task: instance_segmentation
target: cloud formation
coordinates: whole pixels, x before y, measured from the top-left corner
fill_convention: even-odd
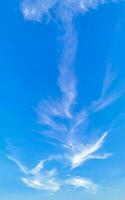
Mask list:
[[[25,166],[18,160],[11,156],[8,156],[8,159],[11,160],[16,163],[17,166],[24,176],[22,178],[21,176],[21,181],[28,187],[39,190],[45,190],[49,192],[55,192],[59,191],[61,186],[64,185],[71,186],[75,188],[82,188],[90,191],[91,192],[96,192],[96,191],[98,188],[97,184],[94,183],[90,180],[86,178],[80,177],[73,177],[67,178],[66,176],[66,179],[62,181],[61,179],[57,178],[57,173],[56,169],[53,169],[49,171],[47,171],[44,169],[45,165],[44,167],[46,161],[41,161],[32,169],[31,170],[29,169]]]
[[[76,188],[80,187],[91,191],[96,190],[97,186],[90,180],[79,176],[75,177],[72,176],[72,170],[81,166],[81,168],[86,161],[94,159],[106,159],[112,155],[109,153],[105,153],[101,154],[97,152],[102,148],[109,131],[104,131],[101,127],[101,134],[99,134],[98,139],[90,140],[90,136],[92,136],[92,131],[90,131],[88,140],[84,140],[84,135],[80,132],[86,131],[85,127],[90,116],[94,113],[100,112],[112,104],[121,94],[112,89],[112,84],[114,81],[116,76],[116,72],[112,72],[112,70],[108,68],[103,82],[101,94],[99,99],[93,101],[87,108],[76,111],[75,107],[77,102],[77,82],[74,71],[73,66],[77,49],[77,35],[73,25],[73,17],[79,14],[86,13],[89,9],[96,8],[101,4],[105,3],[105,0],[56,0],[24,0],[21,5],[22,12],[26,20],[41,21],[45,18],[55,19],[61,21],[64,29],[64,34],[62,40],[63,47],[61,57],[59,63],[59,77],[57,83],[61,92],[61,96],[57,98],[50,98],[39,103],[37,110],[38,120],[42,127],[41,134],[55,140],[59,143],[63,153],[60,155],[54,155],[53,160],[55,159],[64,164],[65,175],[61,181],[60,178],[61,171],[53,167],[50,171],[45,169],[45,164],[50,162],[50,158],[40,161],[34,168],[30,170],[17,160],[11,156],[7,157],[11,160],[14,161],[24,176],[21,179],[24,184],[32,188],[54,192],[58,191],[63,185],[68,185],[73,186]],[[70,178],[67,178],[67,167],[70,174]]]

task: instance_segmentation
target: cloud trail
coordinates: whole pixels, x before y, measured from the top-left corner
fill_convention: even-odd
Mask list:
[[[76,52],[77,44],[77,38],[76,34],[72,25],[68,25],[67,28],[67,30],[62,40],[63,40],[63,47],[61,59],[60,58],[59,71],[60,73],[58,81],[58,85],[62,93],[62,97],[58,100],[55,101],[51,100],[45,101],[40,103],[38,111],[38,113],[40,116],[40,122],[44,121],[43,122],[49,125],[50,124],[54,127],[52,128],[58,129],[58,124],[57,124],[53,121],[52,117],[57,116],[67,118],[72,118],[72,108],[75,103],[76,95],[77,97],[76,86],[76,79],[73,70],[72,66],[74,61]]]
[[[80,110],[76,112],[75,107],[77,100],[77,81],[75,76],[74,67],[73,68],[77,49],[77,34],[74,27],[73,21],[74,17],[80,14],[84,14],[91,9],[95,9],[100,5],[111,1],[101,0],[28,0],[24,0],[21,5],[21,9],[25,19],[33,21],[55,20],[62,25],[64,33],[62,40],[62,48],[61,57],[59,63],[59,77],[57,83],[61,92],[61,97],[55,99],[51,98],[44,101],[40,102],[37,108],[37,113],[39,122],[42,126],[42,130],[41,133],[46,136],[57,140],[63,150],[63,154],[52,159],[63,163],[64,167],[68,167],[68,172],[72,173],[72,170],[83,165],[87,161],[93,159],[106,159],[112,155],[110,153],[96,154],[102,147],[109,132],[105,131],[95,142],[89,141],[84,141],[84,132],[81,139],[81,129],[86,125],[87,121],[92,113],[100,112],[111,104],[121,95],[115,91],[109,92],[117,74],[108,69],[104,79],[100,98],[92,103],[88,108]],[[49,171],[45,169],[45,164],[50,162],[51,159],[41,160],[34,168],[30,170],[22,164],[22,163],[9,155],[8,159],[12,160],[18,167],[24,176],[21,179],[26,186],[41,190],[45,190],[55,192],[59,190],[63,184],[73,186],[76,188],[80,187],[91,191],[97,189],[97,185],[87,178],[81,178],[80,176],[69,178],[64,177],[62,182],[57,175],[57,170],[53,169],[49,170]]]
[[[29,172],[27,168],[21,163],[19,162],[21,161],[19,161],[13,157],[11,156],[7,156],[9,160],[11,160],[16,163],[21,172],[27,175],[29,174]]]
[[[65,115],[66,116],[71,118],[72,116],[71,111],[72,107],[75,102],[76,96],[76,79],[72,68],[76,53],[77,45],[77,37],[74,29],[72,23],[70,24],[68,23],[65,28],[66,33],[65,34],[63,38],[63,50],[62,55],[60,61],[60,68],[59,66],[60,74],[58,84],[62,93],[63,97],[62,98],[62,102],[63,108]]]
[[[92,112],[99,112],[103,110],[109,106],[117,100],[121,95],[123,91],[121,85],[117,90],[112,87],[113,84],[116,80],[117,75],[117,71],[115,70],[114,72],[111,68],[111,66],[108,66],[107,69],[105,77],[103,81],[103,83],[100,97],[96,101],[92,102],[92,104],[91,108],[90,108]]]

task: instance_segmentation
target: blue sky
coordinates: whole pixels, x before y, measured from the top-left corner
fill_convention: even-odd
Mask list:
[[[124,59],[125,45],[125,4],[123,0],[116,3],[109,2],[102,5],[100,0],[96,0],[96,5],[91,1],[60,0],[60,2],[51,0],[45,1],[41,0],[35,1],[30,0],[22,2],[18,0],[10,1],[10,0],[0,2],[0,42],[1,46],[0,51],[0,92],[1,96],[0,101],[0,141],[0,195],[2,200],[20,200],[24,199],[31,200],[57,200],[71,199],[86,200],[124,200],[125,194],[125,163],[124,159],[125,153],[125,127],[124,123],[125,113],[125,95],[124,91],[125,79],[125,63]]]

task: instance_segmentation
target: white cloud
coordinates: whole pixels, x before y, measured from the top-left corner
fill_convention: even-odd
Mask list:
[[[112,155],[110,154],[105,154],[101,156],[102,155],[94,155],[95,152],[99,150],[102,146],[105,138],[107,136],[108,132],[105,132],[96,142],[92,144],[88,144],[84,146],[85,145],[80,144],[82,145],[78,145],[80,146],[80,149],[76,151],[76,150],[75,148],[75,153],[71,154],[71,156],[69,157],[71,164],[72,168],[75,168],[79,166],[85,162],[86,161],[90,159],[105,159],[109,157],[110,156]],[[73,151],[73,148],[72,149]]]
[[[24,0],[22,3],[21,7],[23,14],[26,19],[36,21],[40,21],[44,15],[48,15],[49,14],[49,10],[53,7],[56,1],[57,0],[53,1],[55,0],[50,1],[52,0],[45,0],[47,1],[41,0]]]
[[[16,164],[20,170],[25,176],[21,178],[22,182],[27,186],[35,189],[42,190],[46,190],[51,192],[55,192],[59,190],[61,185],[59,181],[56,178],[56,169],[48,170],[50,171],[44,170],[44,166],[45,162],[47,162],[52,159],[54,159],[55,158],[50,158],[47,160],[46,161],[42,160],[32,169],[31,170],[29,169],[25,166],[19,161],[13,157],[12,156],[8,156],[8,160],[9,159],[16,163]]]
[[[59,72],[58,85],[61,92],[61,97],[54,101],[55,100],[50,99],[46,101],[42,101],[39,105],[37,111],[38,109],[39,120],[40,122],[50,126],[57,130],[61,128],[64,132],[66,128],[63,124],[63,127],[62,125],[55,122],[54,117],[70,118],[68,119],[72,118],[72,109],[75,104],[77,94],[76,87],[76,78],[72,66],[75,58],[77,46],[77,36],[73,27],[72,24],[68,24],[65,28],[65,33],[62,39],[63,45],[62,50],[62,54],[59,63]]]
[[[111,89],[112,85],[114,82],[117,76],[117,71],[115,70],[114,72],[111,68],[111,66],[108,66],[106,72],[104,80],[103,79],[103,84],[101,93],[101,97],[105,96],[110,89]]]
[[[31,171],[31,174],[35,175],[39,174],[39,173],[44,167],[45,161],[44,160],[40,161]]]
[[[59,0],[61,1],[55,0],[45,0],[47,1],[41,0],[23,0],[22,6],[21,6],[24,17],[29,20],[33,20],[40,21],[42,20],[44,16],[49,17],[51,16],[52,18],[52,14],[53,12],[56,16],[56,18],[60,19],[64,22],[65,21],[70,21],[74,15],[87,12],[88,10],[93,8],[93,9],[97,8],[100,4],[103,4],[108,1],[104,0]]]
[[[94,112],[99,112],[105,109],[109,106],[110,106],[121,96],[122,92],[122,88],[121,86],[116,90],[114,90],[113,84],[116,80],[117,75],[116,71],[113,71],[110,66],[108,66],[105,77],[103,81],[103,83],[100,97],[96,101],[92,102],[91,111]]]
[[[29,187],[31,187],[35,189],[41,189],[42,187],[42,185],[40,181],[38,180],[30,180],[29,178],[29,180],[26,178],[21,178],[22,181]]]
[[[11,160],[16,163],[21,172],[28,175],[29,174],[29,170],[19,161],[13,157],[11,156],[7,156],[9,160]]]
[[[66,183],[69,185],[70,185],[76,188],[83,188],[89,190],[89,192],[96,192],[98,188],[97,184],[95,184],[90,180],[85,178],[79,177],[75,177],[68,179]]]
[[[38,176],[38,177],[29,178],[31,177],[25,178],[24,177],[22,178],[21,179],[26,186],[36,189],[41,190],[45,190],[51,192],[58,192],[56,191],[60,190],[60,183],[56,180],[50,177],[46,176],[41,177]]]
[[[66,30],[65,28],[65,33],[62,39],[63,44],[62,53],[59,63],[59,72],[58,85],[61,92],[61,97],[56,100],[48,99],[50,100],[43,101],[39,104],[37,109],[38,119],[41,125],[46,125],[51,131],[51,137],[53,137],[61,141],[66,139],[66,135],[68,135],[69,129],[65,123],[66,119],[68,121],[72,121],[74,124],[73,120],[74,116],[73,109],[75,105],[76,101],[77,92],[76,87],[76,80],[72,65],[74,61],[76,52],[77,44],[77,37],[73,27],[72,24],[68,24]],[[46,129],[44,132],[44,129],[41,133],[46,134]],[[58,132],[58,137],[57,135]]]
[[[66,180],[62,180],[62,181],[56,178],[56,173],[57,173],[56,169],[53,169],[49,171],[44,170],[44,161],[40,161],[34,168],[30,170],[23,165],[22,166],[21,162],[14,158],[10,156],[8,156],[8,160],[9,159],[16,163],[17,165],[21,171],[25,176],[21,177],[21,181],[28,187],[39,190],[44,190],[50,192],[55,192],[59,191],[61,186],[65,185],[69,185],[74,187],[77,188],[82,188],[86,189],[90,192],[96,191],[98,187],[97,186],[96,184],[95,184],[90,180],[86,178],[76,177],[70,178]]]

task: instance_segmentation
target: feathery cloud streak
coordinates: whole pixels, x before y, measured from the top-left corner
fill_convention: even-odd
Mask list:
[[[86,161],[90,159],[105,159],[109,157],[110,156],[112,155],[110,154],[98,155],[94,155],[94,151],[95,152],[101,148],[103,144],[104,140],[108,133],[109,132],[105,132],[98,141],[93,144],[87,144],[86,146],[82,145],[81,146],[80,148],[82,148],[76,152],[76,155],[74,152],[74,156],[73,154],[70,159],[71,161],[72,168],[75,168],[79,166],[85,162]]]
[[[111,66],[107,67],[107,69],[105,77],[103,81],[103,83],[100,97],[96,101],[92,102],[91,111],[94,112],[99,112],[103,110],[109,106],[113,103],[120,97],[123,92],[123,88],[120,86],[118,90],[114,89],[112,86],[113,84],[116,80],[117,75],[117,71],[112,71]]]

